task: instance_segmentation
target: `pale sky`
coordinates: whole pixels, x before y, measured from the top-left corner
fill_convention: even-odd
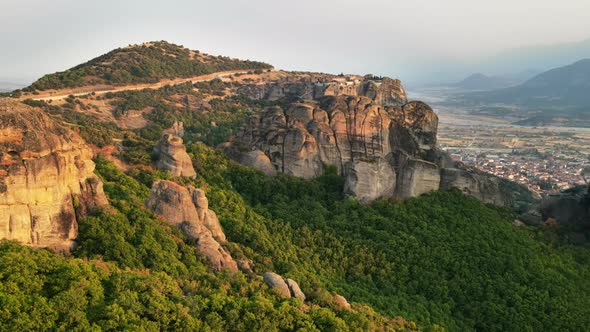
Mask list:
[[[271,0],[169,0],[165,1],[135,0],[0,0],[0,79],[35,79],[43,74],[63,70],[121,46],[153,40],[165,40],[209,53],[265,61],[281,69],[388,75],[407,81],[434,80],[449,76],[461,76],[507,49],[531,46],[578,42],[590,38],[590,0],[372,0],[301,0],[293,1]]]

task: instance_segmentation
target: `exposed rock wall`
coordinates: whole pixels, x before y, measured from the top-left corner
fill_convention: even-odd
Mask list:
[[[102,182],[95,176],[91,150],[77,134],[53,121],[41,111],[7,99],[0,99],[0,239],[12,239],[33,247],[45,247],[63,251],[70,250],[78,233],[77,214],[82,215],[90,208],[108,204],[102,189]]]
[[[194,177],[196,174],[190,157],[186,151],[186,147],[184,146],[182,138],[172,133],[165,133],[154,148],[154,153],[157,158],[156,166],[159,170],[170,171],[173,176],[177,177],[181,176],[188,177]]]
[[[345,181],[344,192],[349,195],[354,196],[361,202],[366,203],[376,200],[374,199],[392,197],[396,188],[396,174],[394,169],[388,161],[380,159],[375,161],[370,161],[356,160],[350,163],[347,172],[347,176]]]
[[[182,229],[184,233],[197,241],[197,247],[200,253],[206,257],[215,271],[226,269],[232,272],[237,271],[237,264],[230,255],[220,244],[227,241],[215,212],[208,209],[208,201],[203,191],[190,186],[185,187],[170,181],[159,180],[153,183],[150,198],[145,202],[145,206],[161,217],[167,222]]]
[[[340,174],[346,177],[344,192],[364,202],[369,202],[382,197],[393,197],[408,198],[432,191],[457,188],[486,202],[502,206],[510,204],[510,195],[501,189],[497,178],[486,174],[469,171],[464,167],[453,163],[444,152],[438,150],[436,145],[438,117],[426,103],[415,101],[399,104],[400,95],[406,96],[398,80],[384,79],[377,88],[372,80],[364,82],[363,94],[370,96],[347,96],[325,97],[315,100],[291,103],[285,110],[277,106],[269,107],[256,114],[248,125],[223,147],[228,156],[244,164],[255,167],[270,175],[282,173],[305,178],[312,178],[323,174],[326,166],[335,166]]]
[[[336,76],[324,74],[311,74],[306,76],[290,75],[274,82],[259,84],[246,84],[237,89],[239,93],[255,100],[267,100],[272,101],[280,99],[295,100],[316,100],[328,96],[361,96],[366,97],[382,105],[400,105],[406,103],[407,99],[406,93],[400,81],[396,79],[386,78],[376,78],[368,76],[364,77],[356,76]]]

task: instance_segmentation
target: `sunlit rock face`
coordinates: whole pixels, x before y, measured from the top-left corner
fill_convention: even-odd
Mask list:
[[[384,78],[379,80],[364,79],[357,82],[342,82],[318,83],[311,94],[314,98],[300,99],[296,102],[288,103],[287,107],[272,106],[264,109],[253,116],[250,123],[222,147],[229,157],[244,164],[262,170],[266,175],[285,174],[309,179],[322,175],[328,167],[335,167],[338,173],[346,178],[344,190],[347,195],[355,197],[365,204],[380,198],[407,198],[438,190],[449,190],[456,188],[485,202],[503,206],[509,204],[510,199],[499,187],[499,182],[492,176],[468,171],[462,165],[452,162],[445,153],[437,148],[438,117],[428,104],[418,101],[407,102],[405,92],[399,80]],[[292,89],[311,91],[304,81],[285,83],[281,88],[284,96]],[[346,89],[333,89],[338,86],[345,87],[355,86],[349,94]],[[272,91],[280,83],[275,82],[266,87]],[[317,93],[317,86],[331,86]],[[275,92],[277,99],[282,95]]]
[[[226,238],[216,214],[208,208],[208,201],[203,190],[189,186],[182,186],[172,181],[158,180],[152,185],[151,194],[144,205],[170,224],[179,227],[190,238],[197,240],[197,248],[202,255],[206,257],[215,271],[226,269],[231,272],[236,272],[238,268],[237,264],[231,256],[220,244],[226,242]]]
[[[45,247],[60,251],[69,251],[75,243],[78,231],[77,217],[84,215],[89,209],[108,204],[102,189],[102,183],[93,173],[95,165],[92,160],[92,151],[77,134],[53,121],[40,110],[6,99],[0,99],[0,239],[16,240],[31,247]]]

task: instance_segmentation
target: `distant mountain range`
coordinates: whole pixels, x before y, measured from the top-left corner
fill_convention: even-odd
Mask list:
[[[556,68],[542,73],[517,86],[484,92],[479,92],[465,95],[465,99],[480,103],[496,103],[513,104],[528,107],[551,108],[571,108],[590,107],[590,59],[583,59],[567,66]]]
[[[488,76],[481,73],[477,73],[469,76],[459,82],[453,84],[450,86],[464,90],[491,90],[515,86],[522,82],[522,81],[515,79],[502,76]]]

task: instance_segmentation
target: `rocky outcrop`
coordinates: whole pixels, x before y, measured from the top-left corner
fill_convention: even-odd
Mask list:
[[[92,151],[77,134],[53,121],[41,111],[7,99],[0,99],[0,239],[15,240],[32,247],[45,247],[63,251],[70,251],[78,232],[77,217],[84,215],[87,210],[94,207],[107,205],[107,200],[102,189],[102,183],[93,173],[95,165],[92,160]]]
[[[316,90],[313,94],[314,100],[297,100],[284,109],[276,106],[266,108],[252,117],[251,122],[230,141],[222,147],[231,159],[261,170],[267,175],[284,174],[306,178],[312,178],[323,174],[327,166],[335,167],[340,175],[345,176],[345,193],[367,203],[379,198],[397,197],[406,198],[420,195],[432,191],[458,189],[485,202],[501,206],[511,205],[511,193],[503,189],[500,180],[490,175],[474,171],[454,162],[436,146],[438,122],[438,117],[427,104],[417,101],[406,102],[405,92],[399,81],[387,78],[379,79],[367,77],[357,81],[345,77],[338,81],[316,83],[353,86],[358,85],[349,95],[345,89],[327,90],[318,95]],[[302,81],[288,84],[303,84]]]
[[[288,285],[283,278],[279,275],[275,273],[271,272],[266,272],[263,276],[264,282],[275,292],[282,297],[287,298],[291,298],[291,292]]]
[[[441,186],[441,190],[449,190],[453,188],[459,189],[465,194],[473,196],[486,203],[501,206],[506,206],[510,204],[510,196],[502,187],[500,178],[490,176],[482,172],[471,169],[459,168],[446,168],[442,169]]]
[[[555,219],[559,224],[570,225],[577,225],[590,226],[590,196],[589,187],[585,186],[578,186],[564,191],[558,194],[548,196],[541,202],[540,210],[542,218],[541,220],[545,221],[551,218]]]
[[[328,96],[359,96],[366,97],[382,105],[400,105],[406,103],[407,100],[406,93],[400,81],[396,79],[375,77],[369,75],[364,77],[354,75],[338,76],[323,74],[309,74],[303,75],[291,74],[273,82],[265,82],[262,84],[246,84],[238,88],[237,92],[252,99],[273,101],[281,99],[286,99],[291,101],[302,100],[316,100]]]
[[[186,177],[192,177],[196,176],[196,173],[189,155],[187,153],[181,137],[171,133],[165,133],[157,144],[154,149],[154,154],[157,159],[156,166],[159,170],[168,171],[175,177],[183,176]]]
[[[291,279],[286,279],[286,283],[290,291],[292,297],[305,301],[306,297],[305,295],[301,290],[297,282]]]
[[[208,209],[208,202],[203,191],[190,186],[182,186],[171,181],[159,180],[153,183],[150,196],[144,205],[169,223],[182,229],[185,234],[196,241],[199,252],[206,257],[215,271],[226,269],[233,273],[238,270],[237,264],[230,255],[220,244],[227,241],[215,212]]]
[[[380,79],[371,79],[371,77],[366,77],[360,84],[358,90],[358,95],[367,97],[382,105],[399,105],[405,103],[407,98],[406,93],[402,85],[400,80],[392,79],[387,77]]]
[[[347,299],[340,295],[336,294],[333,298],[333,302],[336,306],[342,310],[351,310],[351,306],[347,300]]]

